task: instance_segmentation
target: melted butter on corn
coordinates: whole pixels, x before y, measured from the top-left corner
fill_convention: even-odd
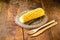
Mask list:
[[[45,15],[45,11],[41,8],[37,8],[37,9],[32,10],[22,15],[19,19],[20,22],[23,23],[24,23],[37,18],[39,17],[43,17],[41,16]]]

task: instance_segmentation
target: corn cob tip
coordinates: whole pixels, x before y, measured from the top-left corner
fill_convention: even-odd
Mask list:
[[[19,20],[21,23],[24,23],[24,21],[22,17],[20,17]]]

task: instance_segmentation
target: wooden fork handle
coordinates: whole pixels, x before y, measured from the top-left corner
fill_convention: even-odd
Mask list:
[[[53,23],[46,27],[40,30],[36,33],[31,35],[32,36],[36,36],[42,33],[46,30],[56,25],[58,23],[56,22]]]

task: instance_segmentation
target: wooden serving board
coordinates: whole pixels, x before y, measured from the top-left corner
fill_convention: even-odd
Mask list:
[[[60,4],[57,0],[53,1],[55,0],[39,0],[41,1],[37,0],[10,0],[6,2],[5,1],[1,1],[0,4],[0,40],[60,40]],[[25,29],[20,27],[21,26],[16,25],[15,21],[14,20],[15,16],[23,11],[29,9],[33,9],[39,7],[41,7],[45,9],[47,16],[48,14],[49,20],[56,19],[56,20],[58,23],[59,24],[54,27],[45,31],[45,32],[40,35],[36,37],[30,37],[27,33],[28,30]],[[56,1],[57,1],[57,2],[56,3]]]

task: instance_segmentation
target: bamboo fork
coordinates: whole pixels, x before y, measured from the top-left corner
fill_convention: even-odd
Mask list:
[[[31,35],[33,37],[38,35],[42,33],[46,30],[56,25],[58,23],[56,22],[53,23],[46,27],[40,30],[36,33]]]
[[[33,30],[28,31],[28,34],[34,34],[35,33],[42,28],[43,28],[48,25],[55,22],[55,20],[53,20],[49,22],[44,25],[43,25],[40,27],[36,29],[31,29]]]

